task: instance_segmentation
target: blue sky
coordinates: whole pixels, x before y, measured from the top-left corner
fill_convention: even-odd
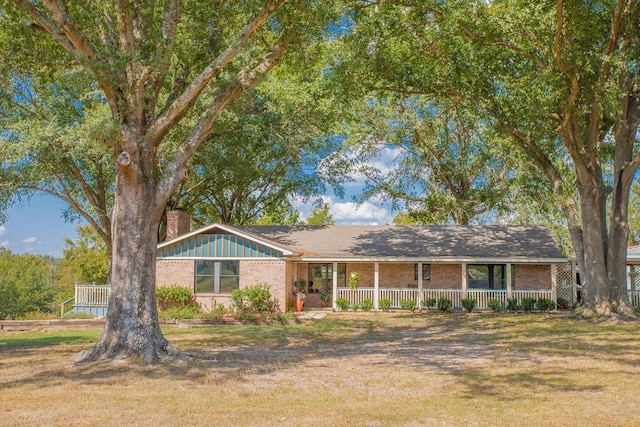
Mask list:
[[[77,227],[80,223],[67,223],[61,216],[66,204],[58,199],[51,196],[42,195],[34,197],[22,206],[9,209],[6,214],[8,220],[0,226],[0,246],[4,247],[17,254],[23,254],[28,253],[61,257],[66,237],[75,240]],[[330,204],[333,217],[337,224],[380,224],[391,223],[392,216],[387,207],[377,203],[367,202],[359,206],[349,200],[338,199],[334,196],[323,196],[323,201]],[[305,204],[299,201],[293,201],[294,207],[298,209],[304,218],[309,212],[312,207],[310,203]],[[346,191],[352,195],[355,187]]]
[[[36,196],[22,206],[11,208],[6,213],[7,221],[0,225],[0,246],[4,247],[17,254],[29,253],[61,257],[64,245],[64,240],[67,236],[75,240],[78,223],[68,223],[63,220],[62,214],[65,204],[58,199],[50,196]]]

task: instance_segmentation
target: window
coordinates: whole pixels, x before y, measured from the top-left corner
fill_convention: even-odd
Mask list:
[[[222,262],[207,260],[197,260],[195,271],[195,293],[230,293],[239,287],[239,261],[226,261]]]
[[[422,264],[422,280],[430,280],[430,264]],[[414,280],[418,281],[418,264],[414,264]]]
[[[472,264],[468,266],[468,288],[491,289],[505,289],[506,282],[505,279],[505,265],[501,264]]]

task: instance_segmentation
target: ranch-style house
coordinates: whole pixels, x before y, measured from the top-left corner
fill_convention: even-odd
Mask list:
[[[376,310],[382,298],[390,300],[392,308],[399,308],[402,300],[414,300],[419,308],[424,301],[445,297],[451,300],[454,308],[461,307],[461,298],[476,298],[478,309],[487,308],[488,300],[497,299],[506,303],[507,299],[540,298],[557,299],[556,267],[567,262],[547,230],[538,226],[388,226],[232,226],[213,224],[190,232],[189,215],[181,211],[170,211],[168,217],[168,240],[158,246],[156,276],[157,286],[181,285],[193,290],[199,303],[206,309],[216,304],[229,304],[233,289],[259,284],[269,285],[273,296],[278,299],[282,311],[290,310],[294,299],[294,284],[303,285],[306,295],[304,308],[336,307],[336,299],[345,298],[356,304],[370,298]],[[355,289],[348,287],[351,274],[360,278]]]

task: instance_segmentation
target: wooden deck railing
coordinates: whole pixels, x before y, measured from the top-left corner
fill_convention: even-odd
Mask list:
[[[74,305],[79,306],[107,306],[111,287],[107,285],[85,284],[81,285],[76,283],[75,290],[75,301]]]

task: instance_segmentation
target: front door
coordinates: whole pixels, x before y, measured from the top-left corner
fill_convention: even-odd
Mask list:
[[[333,264],[310,264],[309,269],[309,293],[319,293],[326,292],[331,293],[333,287],[332,283],[333,271]]]
[[[308,277],[308,293],[311,298],[307,298],[306,305],[310,307],[315,305],[316,301],[322,305],[329,306],[332,300],[333,282],[333,263],[326,263],[324,264],[309,264]],[[346,264],[340,263],[338,266],[338,286],[344,286],[346,270]],[[322,297],[325,301],[321,301]]]

